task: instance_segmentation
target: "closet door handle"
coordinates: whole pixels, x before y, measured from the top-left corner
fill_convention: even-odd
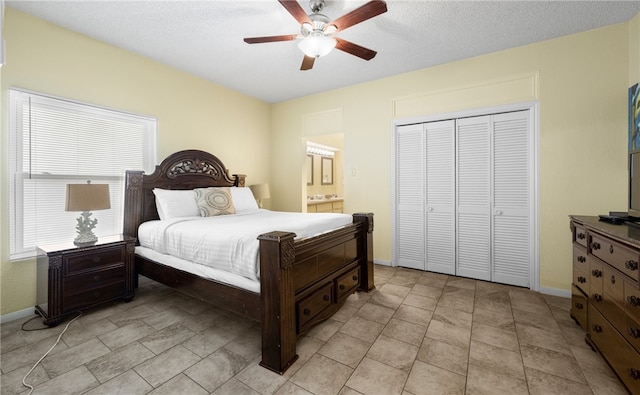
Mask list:
[[[427,211],[429,212],[433,212],[434,210],[434,208],[432,207],[427,207]]]
[[[499,210],[495,210],[495,215],[499,215],[498,216],[503,214],[503,211]]]

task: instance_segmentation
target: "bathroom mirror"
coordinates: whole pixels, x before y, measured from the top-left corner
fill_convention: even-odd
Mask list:
[[[323,157],[321,159],[321,173],[322,177],[321,181],[321,185],[333,185],[333,158]]]
[[[311,155],[307,155],[307,159],[306,163],[307,167],[307,185],[313,185],[313,156]]]

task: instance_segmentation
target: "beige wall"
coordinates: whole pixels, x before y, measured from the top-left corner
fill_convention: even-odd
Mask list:
[[[402,118],[491,106],[517,101],[539,100],[539,213],[540,245],[540,286],[546,288],[569,290],[571,281],[571,249],[568,222],[568,214],[597,214],[615,210],[626,210],[627,177],[626,158],[626,95],[629,84],[630,48],[639,46],[636,16],[633,29],[626,23],[391,77],[372,82],[276,104],[272,111],[272,176],[274,209],[297,210],[300,204],[300,189],[287,178],[288,169],[300,167],[299,144],[303,121],[309,108],[319,111],[342,107],[344,142],[344,168],[357,170],[356,177],[345,171],[345,212],[368,211],[375,213],[374,254],[377,260],[390,261],[392,256],[391,204],[392,122]]]
[[[158,161],[177,150],[195,148],[211,152],[218,156],[232,172],[248,174],[247,184],[269,182],[270,138],[270,105],[266,103],[176,70],[145,58],[55,26],[7,7],[5,17],[6,65],[1,68],[2,103],[7,103],[7,87],[17,87],[158,118],[157,150]],[[35,266],[34,261],[8,262],[8,204],[6,199],[8,181],[7,166],[8,138],[7,109],[3,107],[0,160],[2,164],[0,210],[0,280],[1,304],[0,311],[2,315],[31,307],[35,304]]]

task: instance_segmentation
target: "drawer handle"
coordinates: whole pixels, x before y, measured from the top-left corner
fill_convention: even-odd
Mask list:
[[[614,251],[613,245],[610,245],[609,251],[612,255]]]
[[[330,299],[329,295],[324,295],[323,298],[324,301],[329,301]]]
[[[639,380],[640,378],[640,370],[632,368],[628,368],[627,370],[628,374],[631,378],[635,380]]]
[[[601,247],[600,243],[596,242],[592,242],[591,245],[592,250],[599,250]]]
[[[596,301],[601,302],[602,300],[602,295],[595,293],[597,294],[593,294],[592,298]]]
[[[578,233],[577,236],[578,239],[585,239],[586,237],[585,233]]]
[[[585,277],[581,276],[580,275],[577,279],[579,283],[586,283],[586,281],[587,281]]]
[[[633,338],[640,338],[640,329],[631,327],[629,327],[628,330],[628,334]]]
[[[583,263],[586,262],[586,258],[583,256],[579,256],[578,255],[577,260],[579,263]]]
[[[352,278],[353,281],[356,282],[358,281],[358,276],[354,275]]]
[[[602,327],[600,325],[596,324],[595,323],[592,327],[593,331],[595,331],[597,333],[601,333],[602,331]]]
[[[638,270],[638,262],[637,262],[633,260],[629,260],[625,262],[625,268],[626,268],[633,271]]]
[[[640,303],[640,299],[637,297],[633,295],[631,297],[630,295],[627,299],[630,305],[635,307],[639,305]]]
[[[577,304],[575,305],[578,310],[582,310],[584,308],[583,304],[578,302],[579,303],[575,303]]]
[[[306,308],[303,310],[303,314],[306,316],[309,316],[311,313],[310,309]]]
[[[612,284],[615,284],[616,282],[615,275],[612,275],[610,280]]]
[[[339,287],[340,290],[344,290],[345,289],[345,285],[344,284],[340,284]]]
[[[92,259],[93,263],[100,263],[101,259],[100,257],[93,257]]]
[[[95,280],[96,282],[101,280],[101,276],[99,275],[95,275],[93,278],[94,282]]]
[[[598,278],[602,276],[602,271],[597,269],[593,269],[595,270],[592,270],[592,276],[596,277],[597,278]]]

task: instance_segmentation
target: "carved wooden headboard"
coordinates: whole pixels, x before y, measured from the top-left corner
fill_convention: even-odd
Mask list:
[[[169,156],[156,166],[152,174],[147,175],[142,171],[126,171],[125,188],[123,235],[137,238],[137,231],[140,224],[150,220],[159,219],[155,203],[154,188],[171,189],[189,189],[209,187],[244,187],[246,175],[242,174],[234,174],[232,179],[229,175],[228,171],[221,161],[214,155],[200,150],[183,150]]]

